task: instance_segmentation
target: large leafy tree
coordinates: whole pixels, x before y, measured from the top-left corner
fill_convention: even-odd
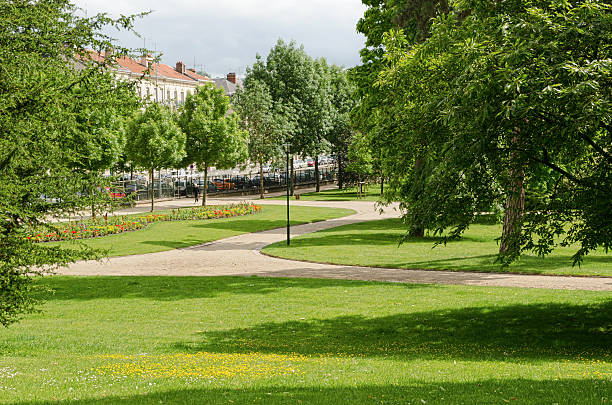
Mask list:
[[[264,199],[264,186],[263,167],[265,163],[279,160],[283,153],[282,146],[283,136],[288,130],[287,117],[280,104],[274,104],[269,89],[266,84],[258,80],[248,80],[243,88],[236,92],[233,105],[240,117],[242,125],[248,132],[248,153],[250,161],[258,164],[260,172],[260,198]]]
[[[66,0],[49,0],[39,1],[15,0],[0,2],[0,128],[0,324],[7,325],[19,319],[20,315],[35,308],[36,302],[32,295],[33,279],[54,267],[85,256],[94,257],[95,253],[81,248],[65,248],[32,243],[27,237],[33,227],[52,230],[53,226],[47,223],[48,218],[66,215],[81,210],[89,205],[90,201],[80,196],[91,178],[87,170],[73,170],[78,163],[78,157],[88,154],[81,143],[73,141],[76,134],[81,134],[83,111],[98,111],[99,104],[95,96],[101,88],[107,91],[105,103],[115,106],[125,103],[123,88],[130,87],[130,83],[116,83],[108,72],[106,61],[90,61],[88,49],[101,50],[114,46],[118,56],[128,51],[113,44],[100,30],[107,25],[130,29],[133,18],[127,17],[114,21],[103,15],[85,18],[76,16],[75,7]]]
[[[353,110],[352,115],[353,125],[370,140],[374,161],[381,178],[381,190],[385,177],[397,175],[393,173],[385,174],[381,159],[386,155],[386,151],[395,146],[382,141],[384,134],[398,130],[398,123],[396,117],[385,104],[387,93],[375,84],[383,71],[389,67],[388,61],[385,57],[384,34],[390,30],[401,30],[406,40],[401,43],[404,49],[408,49],[414,44],[420,43],[427,38],[431,24],[432,18],[449,11],[449,0],[361,0],[368,7],[357,25],[357,30],[366,36],[366,45],[360,52],[362,64],[351,69],[350,77],[357,87],[356,94],[360,102]],[[421,173],[425,168],[425,159],[420,155],[412,163],[416,172]],[[425,228],[414,221],[409,233],[413,236],[423,236]],[[412,182],[412,193],[416,196],[421,193],[422,185],[419,175]],[[396,199],[392,193],[395,189],[392,186],[387,194],[387,200]]]
[[[247,87],[250,81],[257,80],[265,83],[269,90],[274,105],[284,112],[288,124],[283,131],[284,142],[288,142],[291,146],[291,153],[304,156],[318,153],[321,143],[330,123],[330,104],[327,96],[329,89],[329,85],[322,60],[316,63],[304,50],[303,46],[299,46],[294,42],[286,43],[280,39],[272,49],[265,60],[257,54],[257,60],[248,70],[244,83]],[[290,165],[293,179],[293,159]]]
[[[240,128],[238,115],[230,111],[230,101],[223,91],[210,82],[203,86],[197,87],[194,93],[188,96],[184,105],[181,109],[178,121],[187,138],[186,150],[187,154],[184,162],[197,164],[199,169],[205,173],[202,205],[206,206],[208,174],[208,168],[213,166],[221,169],[230,168],[246,160],[247,150],[247,132]]]
[[[545,255],[557,245],[581,244],[573,259],[577,263],[590,251],[599,247],[609,249],[612,242],[612,158],[609,147],[612,142],[610,122],[612,116],[610,60],[611,56],[612,16],[610,4],[602,1],[557,2],[543,0],[526,3],[475,1],[461,3],[447,15],[436,20],[429,39],[406,53],[406,39],[395,33],[388,42],[390,68],[381,75],[381,84],[404,132],[396,131],[391,138],[402,152],[391,153],[387,162],[397,162],[404,152],[412,159],[420,154],[427,160],[423,190],[419,198],[403,193],[409,224],[418,219],[431,229],[440,231],[451,227],[450,237],[459,236],[479,212],[497,204],[504,210],[504,226],[500,244],[500,259],[508,264],[526,249]],[[418,175],[414,169],[394,167],[406,177],[398,185],[400,190],[410,189],[410,179]]]
[[[154,171],[179,165],[185,155],[186,136],[175,122],[173,115],[169,108],[156,103],[148,104],[144,111],[140,111],[128,122],[126,132],[126,154],[129,160],[137,167],[145,169],[149,172],[151,189],[151,211],[154,211]]]

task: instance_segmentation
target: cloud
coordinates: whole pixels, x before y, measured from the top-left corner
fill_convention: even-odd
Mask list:
[[[259,0],[211,1],[177,0],[172,1],[148,0],[113,0],[77,0],[76,4],[91,14],[104,11],[115,17],[121,14],[133,14],[152,9],[151,14],[136,23],[136,30],[145,37],[147,48],[163,52],[162,61],[171,65],[181,59],[191,67],[194,63],[217,75],[222,75],[229,71],[243,72],[246,67],[254,62],[257,52],[265,57],[278,38],[293,40],[303,45],[311,57],[325,57],[329,62],[350,67],[359,63],[359,50],[363,47],[364,39],[354,28],[365,9],[359,0],[339,0],[335,1],[319,0],[285,0],[263,1]],[[143,47],[143,40],[123,33],[115,36],[126,46]]]

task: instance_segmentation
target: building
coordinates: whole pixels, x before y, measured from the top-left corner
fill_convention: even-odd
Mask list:
[[[124,56],[114,58],[114,68],[119,80],[137,81],[141,79],[136,88],[139,96],[143,99],[167,105],[175,108],[184,103],[188,94],[193,94],[197,85],[208,83],[215,83],[210,78],[200,75],[193,69],[187,69],[185,64],[181,61],[177,62],[174,68],[166,64],[156,63],[150,55],[146,55],[137,60]],[[103,52],[99,54],[92,53],[94,59],[113,57],[111,52]]]
[[[237,78],[236,73],[232,72],[227,74],[226,78],[215,78],[213,79],[217,87],[223,90],[227,96],[231,98],[235,94],[237,87],[241,87],[241,83]]]

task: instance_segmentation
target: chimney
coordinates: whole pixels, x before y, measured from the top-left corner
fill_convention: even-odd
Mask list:
[[[185,64],[181,61],[179,61],[176,63],[176,67],[175,69],[178,73],[185,74],[186,68]]]
[[[110,47],[107,47],[104,53],[104,58],[110,60],[114,59],[114,48]]]
[[[150,55],[142,55],[140,60],[140,64],[144,66],[148,69],[152,66],[153,60],[152,56]]]
[[[232,72],[227,74],[227,80],[235,84],[236,84],[236,73],[234,72]]]

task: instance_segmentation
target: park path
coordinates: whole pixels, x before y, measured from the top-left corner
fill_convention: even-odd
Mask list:
[[[263,246],[286,239],[286,228],[240,235],[197,246],[155,253],[111,258],[100,261],[81,261],[59,270],[58,274],[71,275],[146,276],[251,276],[343,279],[408,283],[423,283],[561,289],[612,291],[612,278],[523,275],[494,273],[460,272],[376,268],[303,262],[270,257],[259,253]],[[291,227],[291,235],[295,236],[352,223],[399,216],[397,205],[387,206],[381,214],[372,202],[358,201],[291,201],[291,205],[349,208],[355,210],[356,214],[342,218]],[[157,205],[159,209],[193,206],[192,201],[184,199],[164,202]],[[283,201],[265,200],[255,200],[256,204],[283,204]],[[210,201],[211,205],[229,203],[229,199]],[[136,208],[129,212],[145,208]]]

